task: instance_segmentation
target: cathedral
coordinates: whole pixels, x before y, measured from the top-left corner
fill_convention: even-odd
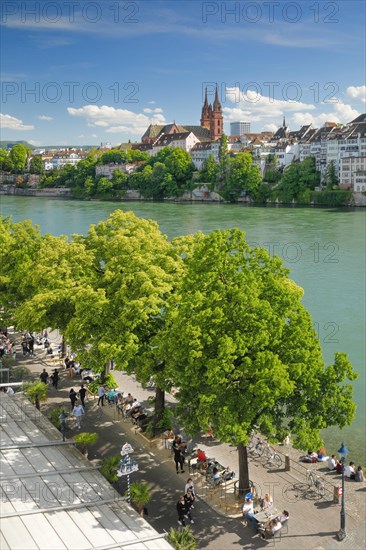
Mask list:
[[[220,103],[218,95],[218,85],[216,85],[214,101],[212,105],[208,103],[207,92],[207,87],[206,89],[204,102],[201,113],[200,126],[188,125],[177,125],[175,122],[167,125],[157,125],[151,124],[141,138],[141,142],[144,144],[152,144],[164,134],[165,135],[191,132],[201,141],[215,141],[220,138],[223,132],[223,119],[221,103]]]
[[[216,84],[216,89],[214,101],[212,106],[208,103],[207,94],[207,86],[205,92],[205,99],[201,115],[201,127],[209,129],[210,133],[210,139],[215,141],[222,136],[223,130],[223,121],[222,108],[218,96],[218,87]]]

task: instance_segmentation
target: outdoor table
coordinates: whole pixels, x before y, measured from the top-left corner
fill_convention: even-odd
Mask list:
[[[263,524],[267,522],[269,520],[271,520],[278,516],[279,514],[278,510],[275,508],[271,507],[270,509],[264,510],[254,514],[254,517],[258,523]]]

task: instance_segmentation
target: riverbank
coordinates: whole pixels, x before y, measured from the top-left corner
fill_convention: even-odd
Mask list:
[[[73,199],[72,189],[63,187],[59,188],[51,188],[39,189],[34,187],[30,188],[24,188],[9,184],[0,184],[0,195],[5,195],[27,197],[64,198]],[[181,197],[164,199],[158,202],[189,203],[211,203],[234,204],[232,203],[226,203],[218,193],[197,188],[190,192],[184,193]],[[249,198],[244,197],[237,200],[235,204],[243,204],[262,207],[269,206],[294,207],[294,206],[319,208],[336,207],[332,204],[314,204],[316,203],[304,204],[293,203],[289,204],[283,203],[277,200],[272,202],[268,201],[265,203],[256,203]],[[145,202],[154,202],[150,199],[146,199],[141,196],[138,190],[127,190],[124,196],[118,199],[84,199],[87,200],[94,200],[114,202],[118,203],[121,202],[138,201]],[[351,200],[349,205],[341,206],[338,208],[366,207],[366,196],[362,193],[353,192]]]
[[[347,538],[338,543],[336,537],[340,524],[340,505],[332,501],[332,493],[328,491],[326,498],[320,499],[305,483],[306,468],[297,463],[300,452],[290,448],[285,451],[290,454],[294,467],[291,472],[270,467],[260,459],[250,459],[250,474],[260,495],[271,491],[277,510],[287,509],[290,513],[289,529],[275,542],[279,550],[351,549],[360,550],[365,547],[364,513],[365,509],[365,485],[346,481],[346,512]],[[151,486],[153,497],[148,507],[149,514],[146,518],[159,533],[177,525],[175,504],[189,474],[187,466],[185,475],[176,475],[171,453],[160,441],[151,447],[142,439],[131,424],[115,414],[113,407],[105,406],[100,411],[100,417],[92,416],[96,421],[88,429],[87,424],[82,429],[99,433],[99,441],[90,448],[89,459],[96,467],[104,457],[119,454],[122,444],[129,442],[135,450],[134,455],[139,465],[139,471],[133,474],[131,481],[145,481]],[[268,543],[252,533],[250,526],[244,527],[240,521],[240,505],[235,518],[226,516],[224,506],[216,506],[215,495],[202,496],[195,502],[193,531],[199,543],[198,547],[212,550],[242,548],[249,550],[255,548],[266,548]],[[81,380],[70,379],[66,370],[61,368],[61,377],[58,391],[49,386],[47,403],[42,404],[43,415],[48,416],[50,410],[62,405],[68,412],[70,407],[68,394],[71,387],[78,388]],[[237,471],[237,450],[216,440],[205,441],[200,437],[199,444],[209,456]],[[19,357],[17,363],[28,368],[36,380],[44,367],[50,373],[58,365],[48,358],[45,350],[38,348],[34,357]],[[121,390],[130,393],[144,404],[153,392],[142,388],[134,379],[120,371],[113,371]],[[339,475],[324,470],[324,463],[311,465],[330,485],[339,486]],[[74,422],[70,421],[66,435],[70,440],[78,431]],[[90,416],[96,408],[96,402],[91,398],[86,405]],[[58,333],[51,333],[51,341],[58,344]],[[199,486],[199,473],[193,475],[194,483]],[[299,486],[299,491],[294,490],[294,485]],[[300,475],[295,466],[301,468]]]

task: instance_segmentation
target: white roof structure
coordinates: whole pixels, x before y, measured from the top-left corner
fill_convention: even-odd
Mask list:
[[[1,424],[0,467],[1,504],[0,515],[0,546],[2,550],[99,550],[118,549],[125,550],[172,550],[171,545],[153,527],[134,511],[99,472],[74,446],[72,440],[63,442],[59,431],[22,396],[9,396],[1,392],[0,399],[0,420]]]

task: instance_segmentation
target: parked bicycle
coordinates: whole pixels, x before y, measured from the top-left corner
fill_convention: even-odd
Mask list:
[[[320,498],[324,497],[325,493],[325,486],[323,482],[320,477],[315,474],[313,470],[307,470],[306,479],[309,488],[315,487],[315,492],[316,492]]]
[[[255,456],[262,457],[266,460],[266,464],[273,465],[279,468],[282,466],[282,459],[279,453],[278,453],[263,439],[259,439],[258,443],[252,453]]]

